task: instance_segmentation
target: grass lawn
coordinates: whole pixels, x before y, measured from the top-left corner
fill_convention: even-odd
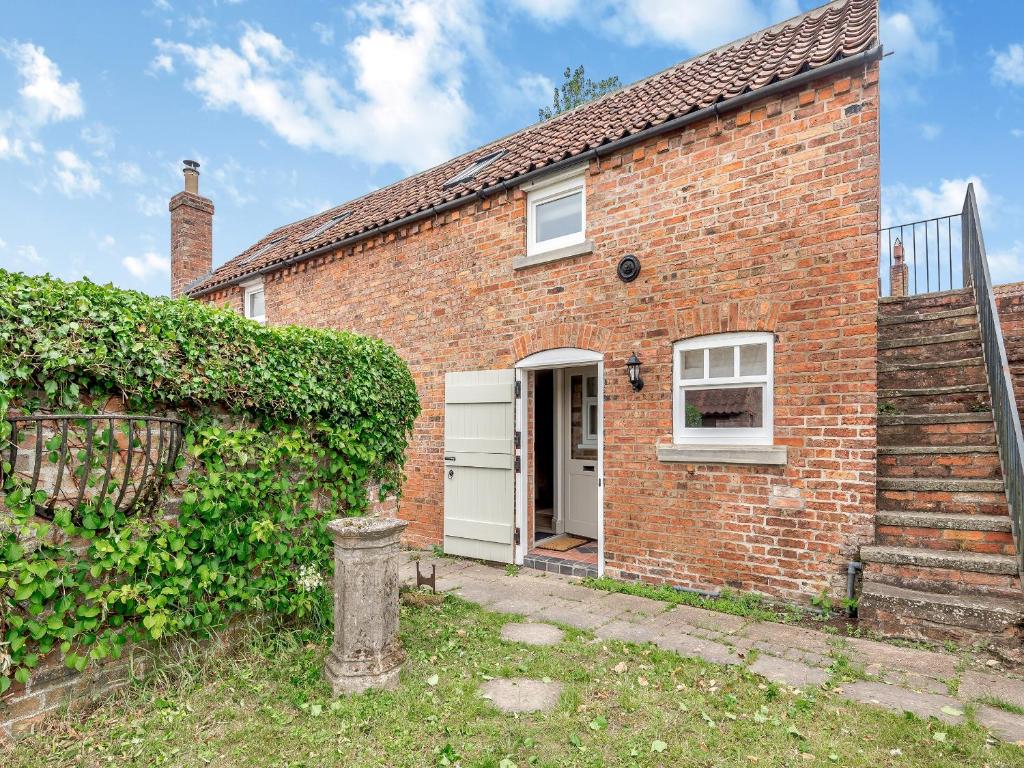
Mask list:
[[[498,631],[509,618],[449,597],[441,606],[402,607],[402,637],[409,654],[399,691],[332,700],[320,673],[330,637],[320,632],[290,630],[253,638],[234,656],[207,658],[172,679],[137,684],[81,722],[70,715],[18,745],[0,763],[11,768],[50,766],[490,766],[494,768],[533,766],[894,766],[1024,766],[1024,749],[986,742],[984,730],[972,725],[954,727],[844,702],[831,692],[801,692],[767,683],[740,668],[723,668],[648,647],[596,640],[589,633],[568,629],[563,643],[550,649],[503,644]],[[505,716],[475,694],[478,685],[493,676],[549,678],[566,684],[558,707],[549,714]]]

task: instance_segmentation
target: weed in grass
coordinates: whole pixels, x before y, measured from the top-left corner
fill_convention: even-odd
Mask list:
[[[1006,712],[1018,715],[1024,715],[1024,707],[1013,704],[998,697],[992,696],[984,696],[977,699],[977,702]]]
[[[763,596],[752,593],[740,593],[724,590],[716,597],[708,597],[692,592],[677,590],[669,586],[620,581],[606,577],[582,579],[580,583],[593,589],[644,597],[669,603],[693,606],[753,619],[768,621],[786,621],[791,614],[781,612],[769,604]]]
[[[510,563],[505,566],[505,572],[507,576],[513,577],[518,575],[520,571],[520,568],[517,564]]]

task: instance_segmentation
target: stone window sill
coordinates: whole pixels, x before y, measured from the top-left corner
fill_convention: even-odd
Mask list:
[[[786,465],[789,451],[785,445],[750,445],[686,444],[657,445],[657,457],[659,461],[675,463],[708,464]]]
[[[517,256],[513,258],[513,268],[517,270],[582,255],[592,253],[594,249],[594,244],[592,240],[584,240],[583,242],[567,246],[533,256]]]

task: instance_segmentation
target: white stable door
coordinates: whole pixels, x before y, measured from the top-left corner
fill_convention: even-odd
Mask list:
[[[598,370],[596,365],[579,368],[568,368],[563,371],[562,423],[563,463],[565,482],[563,497],[565,532],[594,539],[598,538],[598,445],[601,426],[599,401]]]
[[[514,440],[515,372],[510,370],[447,373],[445,381],[444,504],[444,551],[449,554],[505,563],[513,562],[515,520],[514,499]]]

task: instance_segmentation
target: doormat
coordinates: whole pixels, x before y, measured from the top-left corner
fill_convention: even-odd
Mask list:
[[[567,534],[564,534],[548,538],[536,543],[536,548],[564,552],[588,542],[588,539],[575,537]]]

